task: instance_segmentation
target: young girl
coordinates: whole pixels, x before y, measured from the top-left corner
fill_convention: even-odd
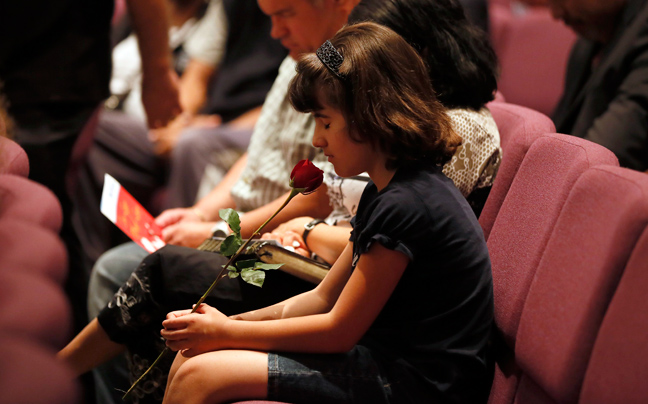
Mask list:
[[[273,306],[228,318],[210,306],[202,305],[194,315],[187,310],[169,313],[162,332],[170,348],[181,351],[171,369],[164,403],[213,403],[261,397],[284,402],[327,403],[337,402],[378,403],[485,403],[491,379],[487,348],[493,315],[492,284],[488,254],[480,227],[465,199],[440,169],[461,141],[452,131],[448,117],[434,97],[424,64],[413,49],[391,30],[369,22],[344,28],[315,52],[300,59],[290,90],[291,101],[298,111],[314,113],[317,124],[312,144],[323,149],[340,176],[353,176],[367,171],[371,179],[361,198],[348,245],[323,282],[314,289]]]

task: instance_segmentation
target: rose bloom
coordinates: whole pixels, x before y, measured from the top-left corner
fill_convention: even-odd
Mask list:
[[[302,194],[308,194],[313,192],[323,183],[323,171],[318,168],[309,160],[301,160],[296,164],[291,173],[290,178],[290,186],[294,188],[303,188]]]

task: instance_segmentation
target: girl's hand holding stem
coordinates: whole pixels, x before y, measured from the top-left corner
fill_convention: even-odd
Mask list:
[[[225,348],[221,342],[222,329],[227,321],[231,321],[229,318],[216,309],[208,305],[203,303],[192,314],[192,310],[181,310],[172,312],[167,315],[167,319],[162,324],[164,328],[161,330],[161,334],[166,340],[166,344],[172,351],[181,351],[182,355],[186,357],[191,357],[202,353]]]

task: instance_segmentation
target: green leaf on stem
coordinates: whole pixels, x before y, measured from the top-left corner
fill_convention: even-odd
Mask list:
[[[260,270],[256,270],[252,268],[247,268],[242,270],[241,271],[241,277],[245,282],[258,287],[262,287],[265,279],[265,272]]]
[[[219,214],[220,218],[226,222],[232,231],[233,233],[240,234],[241,229],[240,224],[240,219],[238,214],[236,210],[229,208],[219,210]]]
[[[254,267],[255,270],[274,270],[278,269],[285,264],[282,263],[278,264],[274,264],[259,262],[255,262]]]
[[[221,254],[227,257],[234,255],[239,249],[242,244],[242,240],[239,234],[233,233],[226,237],[226,239],[221,243],[220,250]]]
[[[233,266],[229,266],[228,269],[228,277],[231,279],[237,278],[239,275],[240,274],[237,269]]]
[[[242,270],[248,268],[254,268],[256,261],[256,259],[248,259],[244,260],[240,260],[236,262],[236,267],[240,270]]]

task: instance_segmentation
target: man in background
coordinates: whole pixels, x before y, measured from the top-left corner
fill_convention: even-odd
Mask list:
[[[644,0],[549,0],[548,3],[554,17],[563,21],[580,36],[572,50],[567,68],[564,92],[553,117],[558,132],[574,135],[602,145],[614,152],[622,166],[642,171],[648,170],[648,45],[648,2]]]

